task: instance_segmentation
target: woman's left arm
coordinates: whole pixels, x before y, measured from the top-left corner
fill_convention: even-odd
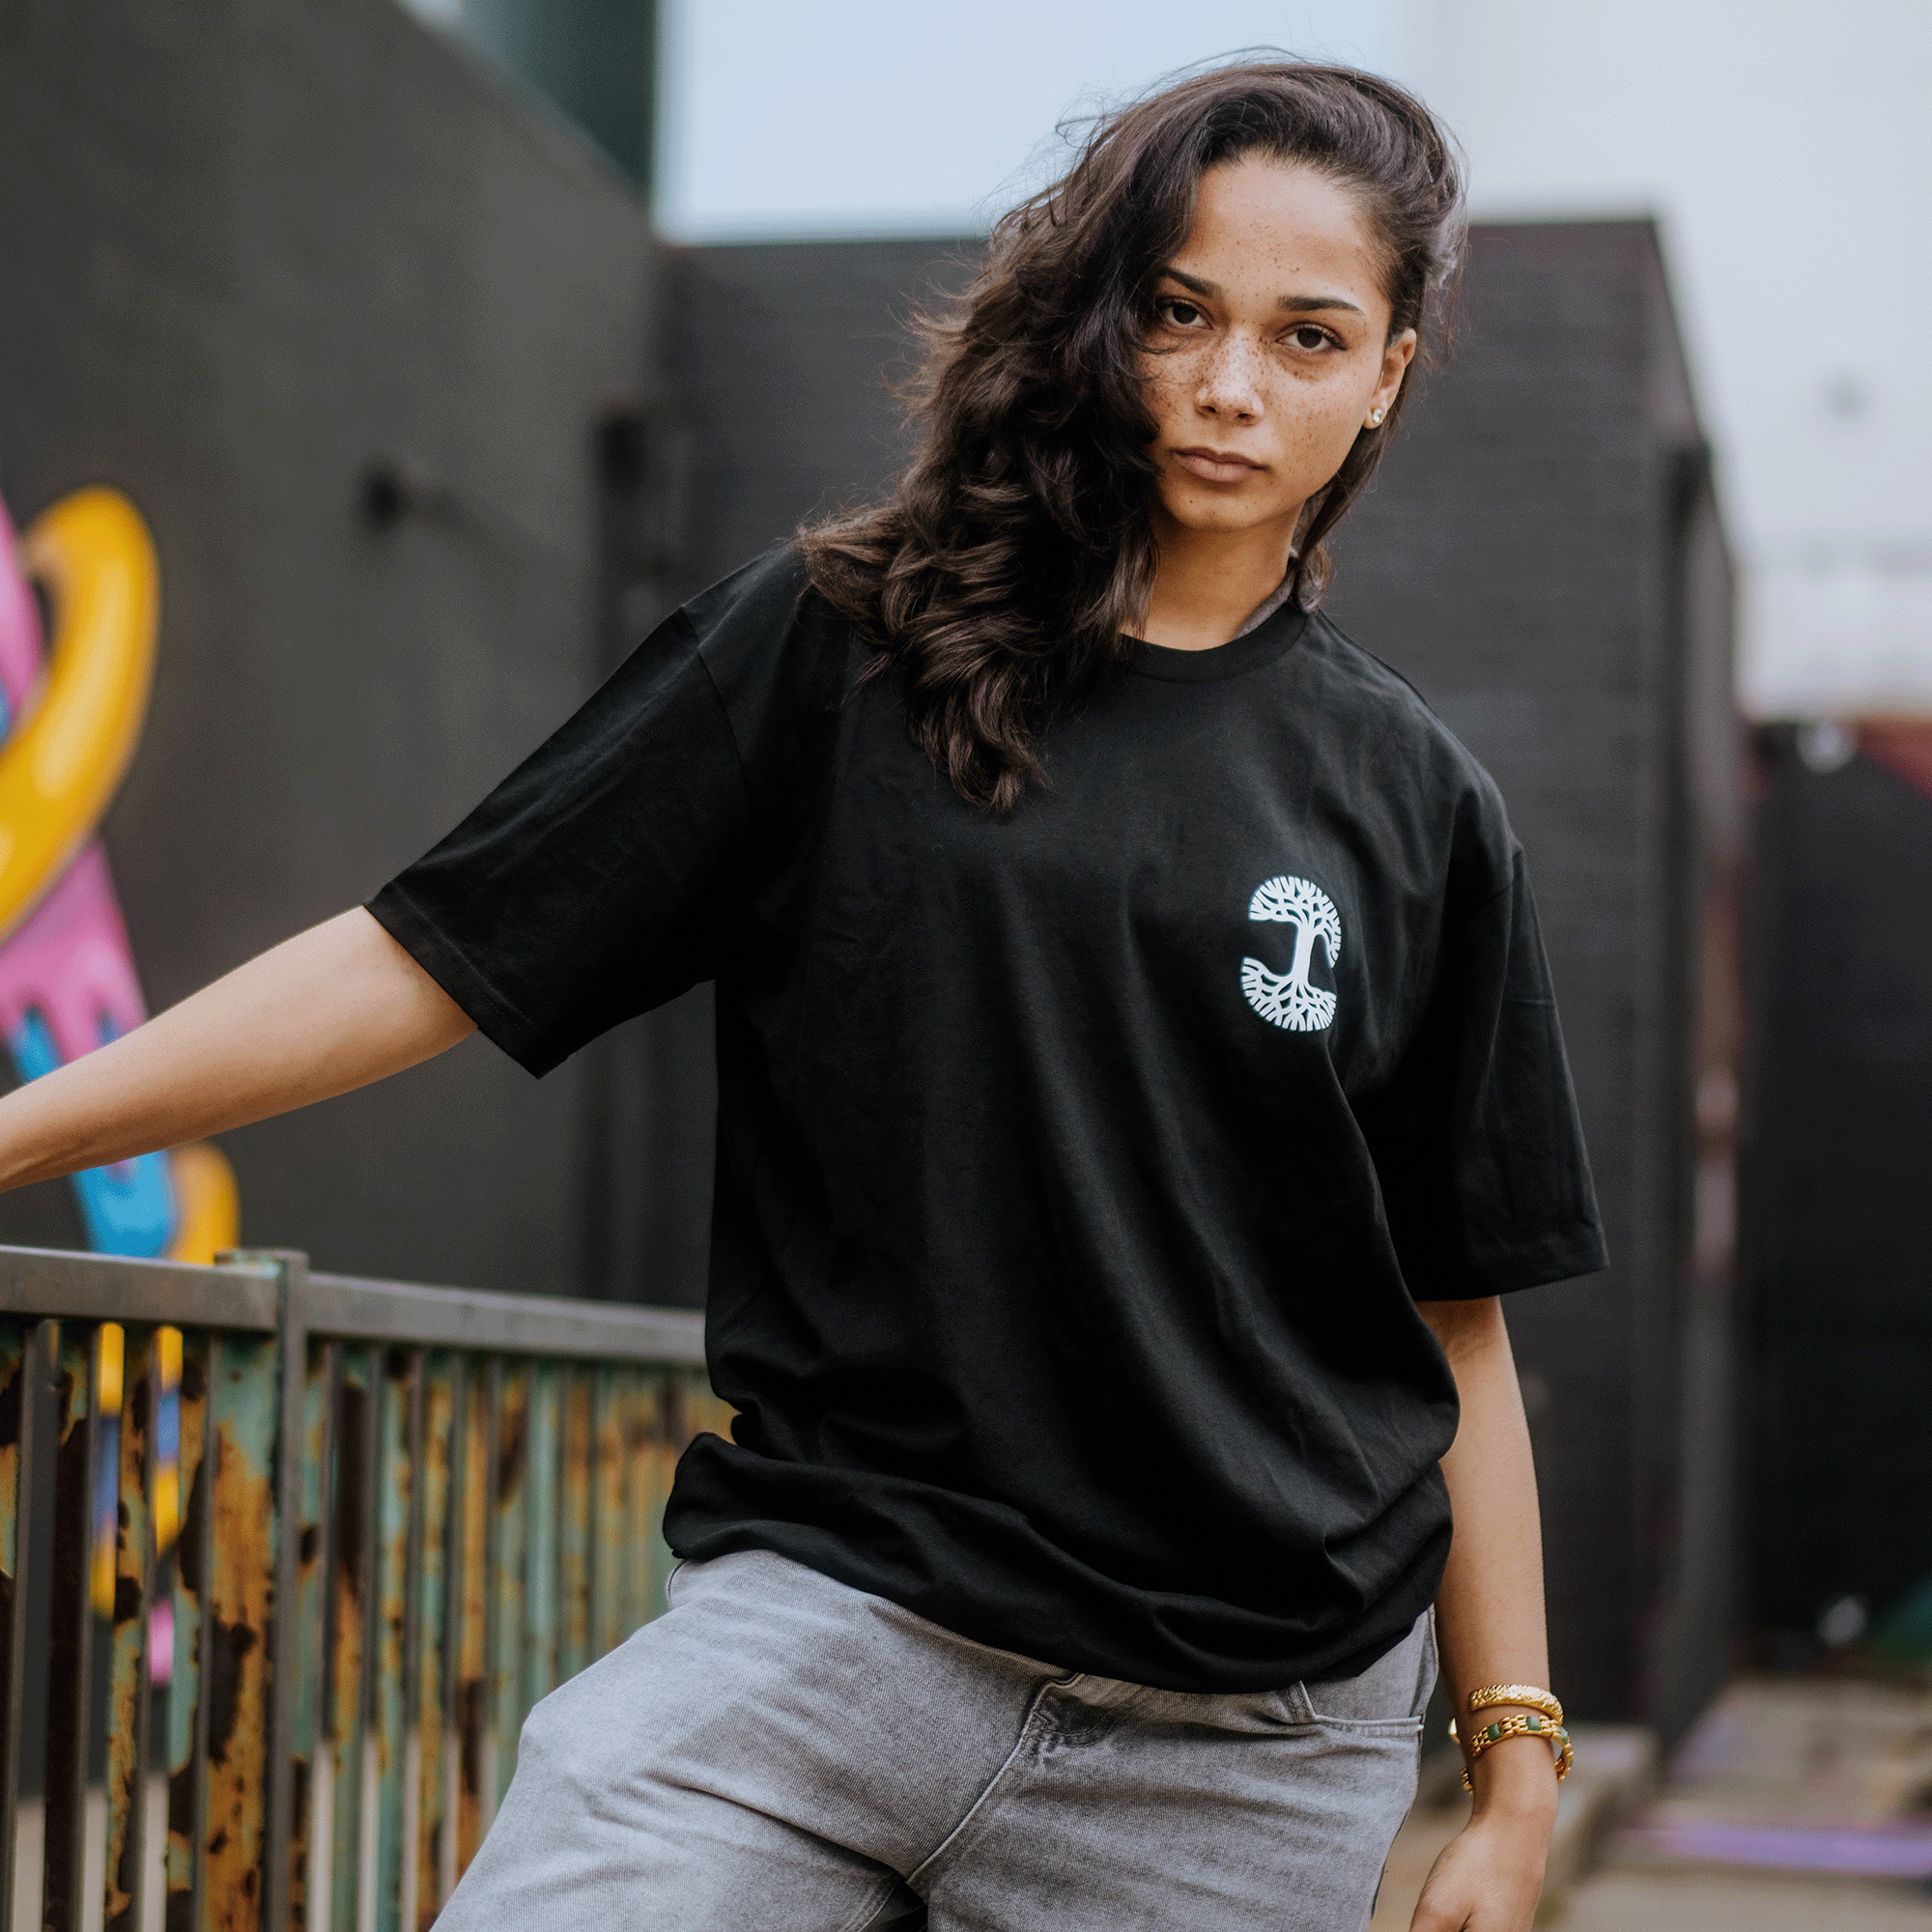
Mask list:
[[[1453,1541],[1435,1604],[1444,1685],[1463,1736],[1473,1728],[1466,1702],[1473,1689],[1493,1685],[1548,1686],[1539,1511],[1531,1451],[1520,1393],[1500,1303],[1492,1299],[1422,1303],[1419,1309],[1444,1349],[1457,1384],[1462,1415],[1457,1438],[1441,1463],[1453,1513]],[[1539,1899],[1558,1799],[1551,1751],[1541,1738],[1520,1736],[1486,1749],[1469,1770],[1475,1795],[1469,1823],[1442,1852],[1429,1875],[1412,1921],[1412,1932],[1529,1932]],[[1485,1710],[1483,1723],[1515,1715],[1516,1706]]]

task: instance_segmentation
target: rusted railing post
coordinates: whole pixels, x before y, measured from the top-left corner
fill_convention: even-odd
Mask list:
[[[11,1506],[11,1565],[13,1583],[4,1662],[4,1712],[0,1712],[0,1924],[25,1932],[41,1932],[42,1844],[22,1840],[43,1830],[42,1803],[25,1803],[24,1752],[39,1741],[28,1736],[23,1720],[30,1691],[29,1672],[43,1668],[37,1660],[30,1665],[26,1648],[27,1630],[36,1621],[35,1605],[47,1595],[43,1570],[43,1544],[36,1520],[40,1463],[50,1429],[51,1385],[58,1348],[58,1322],[47,1319],[23,1328],[16,1378],[17,1407],[14,1492]]]
[[[98,1885],[101,1876],[94,1858],[93,1774],[99,1740],[95,1718],[98,1666],[91,1581],[100,1404],[96,1384],[97,1329],[77,1322],[63,1331],[61,1355],[60,1478],[57,1490],[54,1558],[58,1582],[50,1614],[50,1697],[46,1818],[47,1884],[43,1907],[50,1932],[81,1932],[91,1878]]]
[[[183,1653],[190,1667],[188,1688],[180,1692],[186,1702],[189,1736],[185,1761],[174,1772],[179,1791],[171,1794],[171,1826],[177,1802],[186,1840],[187,1915],[195,1932],[207,1922],[210,1787],[209,1776],[214,1634],[210,1583],[213,1566],[213,1524],[216,1465],[215,1399],[221,1346],[218,1336],[205,1335],[187,1358],[199,1366],[199,1401],[189,1405],[184,1430],[184,1453],[193,1443],[193,1474],[188,1483],[181,1553],[186,1578],[192,1585],[182,1592],[182,1608],[193,1618]]]
[[[307,1354],[307,1256],[297,1251],[271,1249],[235,1258],[273,1264],[277,1271],[279,1404],[277,1416],[275,1484],[275,1569],[270,1642],[270,1685],[262,1932],[290,1932],[293,1878],[295,1737],[299,1665],[298,1654],[298,1592],[301,1514],[301,1460]]]

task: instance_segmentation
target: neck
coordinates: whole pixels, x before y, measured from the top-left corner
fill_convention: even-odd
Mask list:
[[[1294,520],[1234,532],[1188,530],[1158,508],[1154,519],[1159,559],[1142,632],[1146,641],[1180,650],[1209,650],[1229,641],[1251,612],[1279,586],[1288,570]]]

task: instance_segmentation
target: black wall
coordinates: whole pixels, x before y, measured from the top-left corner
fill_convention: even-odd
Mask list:
[[[1616,1263],[1608,1277],[1520,1297],[1512,1311],[1543,1474],[1556,1674],[1578,1716],[1650,1718],[1674,1733],[1723,1675],[1732,1629],[1730,1185],[1738,1023],[1734,906],[1739,831],[1730,669],[1730,582],[1653,231],[1643,222],[1483,228],[1473,240],[1461,342],[1341,538],[1333,611],[1359,639],[1413,678],[1501,781],[1532,864]],[[910,366],[903,320],[920,300],[970,274],[971,243],[938,241],[724,247],[689,251],[672,265],[669,349],[679,408],[696,427],[680,553],[691,582],[720,575],[812,512],[877,489],[901,458],[897,411],[883,379]]]
[[[1753,1419],[1757,1614],[1789,1660],[1804,1657],[1823,1608],[1842,1596],[1862,1597],[1880,1625],[1932,1567],[1932,1207],[1927,1204],[1927,1161],[1932,1150],[1932,797],[1866,755],[1822,771],[1806,766],[1787,726],[1761,734],[1753,915],[1756,1080],[1745,1218],[1757,1373]]]
[[[0,480],[22,520],[75,485],[105,480],[128,492],[156,530],[164,606],[155,695],[144,744],[105,829],[150,1003],[164,1006],[289,932],[357,902],[444,830],[589,690],[609,650],[599,613],[607,586],[595,441],[605,412],[647,399],[651,243],[636,194],[587,143],[386,0],[243,0],[216,9],[16,1],[0,20]],[[602,1184],[598,1062],[588,1056],[538,1084],[475,1040],[385,1087],[230,1136],[249,1241],[309,1247],[320,1265],[509,1289],[581,1288],[585,1202]],[[79,1245],[64,1184],[0,1204],[0,1237]],[[361,513],[365,469],[401,462],[419,485],[413,510],[379,530]]]
[[[910,327],[922,305],[940,301],[970,280],[980,249],[968,239],[931,241],[762,244],[685,249],[668,262],[667,346],[677,411],[693,431],[684,505],[675,545],[686,580],[696,586],[714,581],[811,516],[870,499],[884,489],[904,460],[903,409],[895,391],[917,370],[918,344]]]

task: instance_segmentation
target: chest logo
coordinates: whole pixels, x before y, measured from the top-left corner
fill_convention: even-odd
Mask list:
[[[1271,1024],[1296,1031],[1320,1031],[1334,1019],[1336,993],[1309,983],[1315,945],[1320,939],[1331,969],[1341,952],[1341,927],[1334,904],[1319,887],[1300,877],[1278,875],[1259,886],[1250,900],[1249,920],[1284,923],[1295,928],[1294,950],[1289,972],[1278,975],[1252,955],[1241,960],[1241,985],[1252,1009]]]

